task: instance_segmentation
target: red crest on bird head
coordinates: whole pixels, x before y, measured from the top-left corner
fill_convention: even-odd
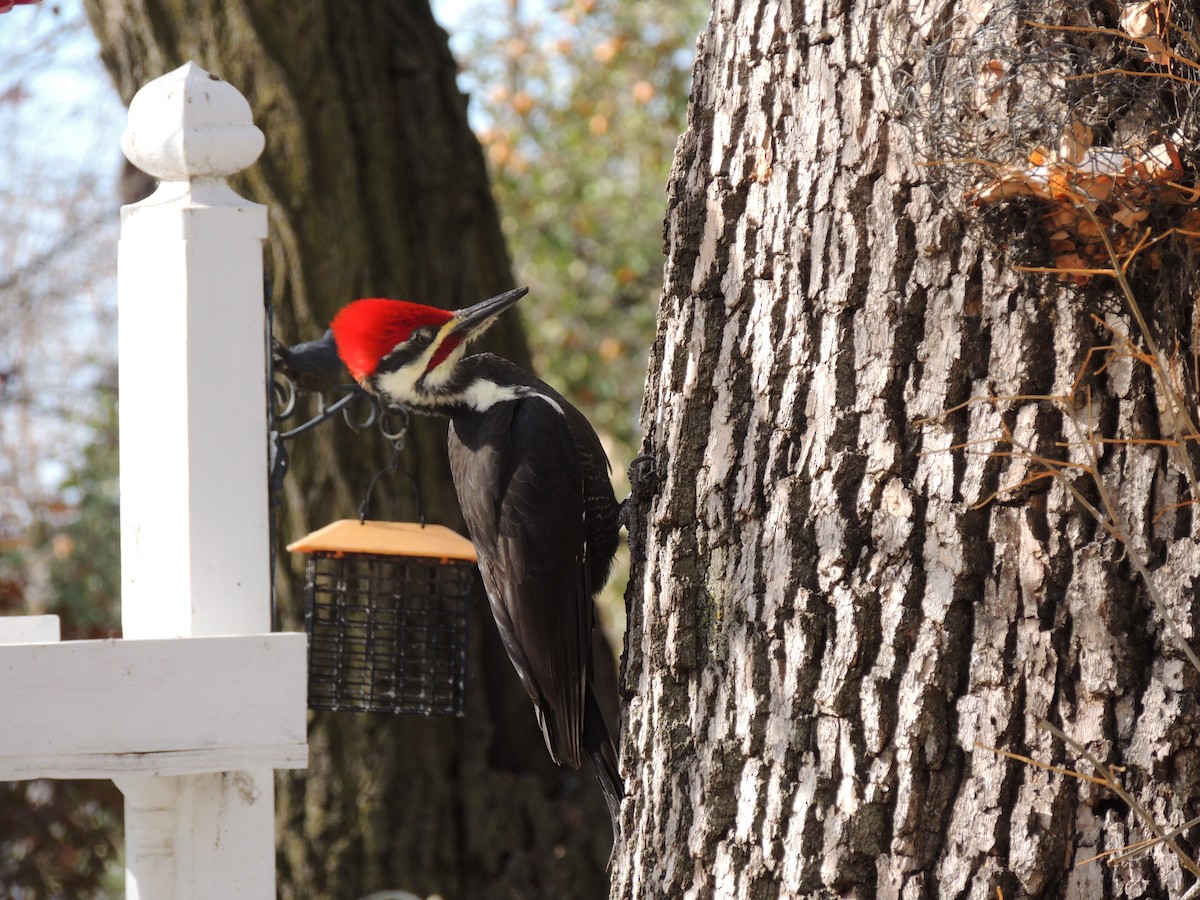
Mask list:
[[[452,312],[411,302],[380,298],[355,300],[342,309],[331,323],[339,357],[356,380],[361,381],[372,374],[383,357],[409,338],[413,331],[423,327],[439,328],[454,317]]]

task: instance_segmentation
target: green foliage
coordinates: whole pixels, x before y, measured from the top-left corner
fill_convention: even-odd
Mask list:
[[[51,552],[49,568],[50,595],[46,611],[60,615],[64,639],[82,639],[115,636],[119,634],[120,535],[119,527],[118,456],[118,434],[115,391],[110,388],[99,391],[96,418],[89,424],[95,436],[84,449],[81,465],[70,473],[61,488],[68,504],[69,516],[46,534]]]
[[[5,890],[4,897],[18,897],[24,900],[93,900],[121,896],[121,795],[111,781],[84,781],[40,780],[23,782],[0,783],[0,886]]]

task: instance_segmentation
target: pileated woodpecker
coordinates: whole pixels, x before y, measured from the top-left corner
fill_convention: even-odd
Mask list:
[[[448,443],[452,476],[502,642],[532,702],[549,753],[557,764],[579,768],[586,755],[604,793],[616,833],[623,788],[614,748],[592,688],[593,597],[606,582],[618,541],[618,506],[608,476],[608,462],[597,435],[584,416],[550,386],[506,360],[490,354],[464,355],[467,344],[528,291],[521,287],[456,312],[397,300],[365,299],[348,304],[332,321],[332,334],[340,360],[363,388],[388,402],[449,418]],[[291,366],[317,365],[330,354],[312,346]]]

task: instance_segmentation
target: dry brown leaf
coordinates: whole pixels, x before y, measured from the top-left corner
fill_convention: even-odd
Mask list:
[[[1149,215],[1149,210],[1137,208],[1122,204],[1120,209],[1117,210],[1112,216],[1113,221],[1125,228],[1132,229],[1146,219]]]
[[[1077,249],[1075,241],[1070,239],[1070,234],[1065,231],[1061,231],[1052,236],[1049,240],[1049,249],[1054,252],[1061,253],[1073,251]]]
[[[1039,196],[1030,185],[1026,172],[1015,172],[1004,174],[984,184],[973,191],[968,192],[967,199],[976,204],[988,204],[1020,196]]]
[[[1158,65],[1167,66],[1171,63],[1172,54],[1165,44],[1162,39],[1156,36],[1142,38],[1141,42],[1147,50],[1148,57],[1150,61]]]
[[[1059,139],[1057,154],[1057,158],[1071,164],[1078,164],[1084,157],[1092,143],[1093,137],[1092,129],[1080,120],[1074,120],[1063,131]]]
[[[1150,180],[1164,182],[1175,180],[1181,176],[1183,172],[1182,161],[1177,147],[1171,141],[1165,141],[1150,147],[1139,154],[1139,162]]]
[[[1074,269],[1087,268],[1088,264],[1080,254],[1076,253],[1067,253],[1059,256],[1054,259],[1055,266],[1065,269]]]
[[[1076,235],[1086,242],[1090,242],[1099,240],[1101,233],[1101,229],[1096,221],[1090,218],[1081,218],[1076,227]]]
[[[1074,270],[1087,269],[1092,267],[1082,256],[1076,253],[1068,253],[1055,258],[1054,265],[1058,268],[1066,270]],[[1088,284],[1092,276],[1086,272],[1074,271],[1064,271],[1057,277],[1063,281],[1071,281],[1078,285]]]
[[[1054,166],[1048,180],[1048,199],[1061,200],[1070,200],[1079,199],[1074,187],[1074,179],[1070,171],[1060,166]]]
[[[1151,61],[1160,65],[1169,65],[1173,55],[1165,43],[1164,39],[1170,14],[1169,7],[1169,0],[1145,0],[1126,5],[1122,10],[1119,22],[1121,29],[1130,37],[1143,45]]]
[[[1079,175],[1073,180],[1076,190],[1081,194],[1092,200],[1104,202],[1111,197],[1116,185],[1116,180],[1110,176],[1101,176]]]
[[[1077,211],[1070,207],[1055,204],[1043,217],[1043,224],[1047,231],[1055,232],[1072,229],[1081,216]]]
[[[1133,39],[1139,40],[1157,33],[1157,10],[1160,0],[1145,0],[1141,2],[1129,4],[1122,9],[1120,17],[1120,28]]]
[[[1000,60],[992,59],[982,64],[973,92],[973,102],[977,112],[984,114],[989,113],[1001,96],[1000,83],[1006,71],[1004,64]]]

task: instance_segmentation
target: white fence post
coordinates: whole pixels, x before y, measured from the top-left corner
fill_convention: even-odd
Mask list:
[[[148,900],[269,900],[275,897],[273,768],[302,768],[308,759],[305,735],[305,635],[270,633],[266,389],[261,256],[267,209],[236,196],[223,179],[255,161],[264,144],[245,100],[235,89],[190,64],[149,84],[134,99],[123,144],[129,159],[164,182],[151,198],[123,209],[119,264],[122,577],[123,640],[61,642],[53,616],[0,619],[0,779],[112,778],[125,793],[127,897]]]
[[[163,181],[154,196],[123,209],[119,257],[119,320],[122,565],[122,621],[125,638],[269,632],[270,628],[265,357],[262,244],[267,232],[267,207],[239,198],[224,179],[254,162],[264,146],[263,133],[253,125],[248,104],[236,89],[190,63],[145,85],[133,99],[121,145],[133,163]]]
[[[267,232],[267,208],[237,196],[224,179],[256,161],[265,142],[238,90],[190,63],[144,86],[132,102],[122,147],[132,162],[163,182],[152,197],[123,209],[119,257],[120,436],[123,630],[126,639],[266,633],[270,631],[266,405],[262,244]],[[116,780],[126,796],[127,897],[142,900],[275,897],[273,772],[264,770],[167,777],[124,776]]]

